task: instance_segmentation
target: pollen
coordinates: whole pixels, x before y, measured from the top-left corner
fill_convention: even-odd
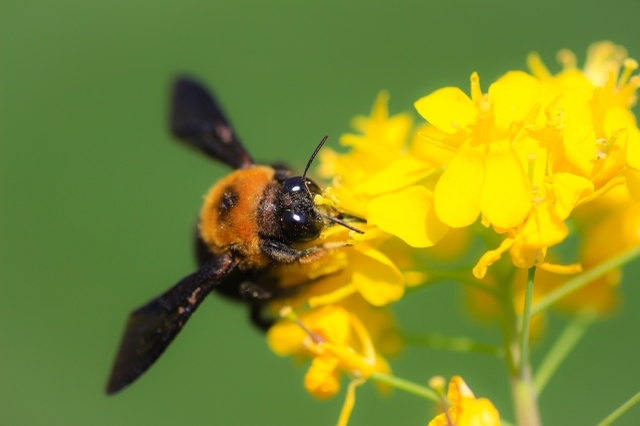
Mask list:
[[[543,81],[548,79],[552,76],[549,71],[541,59],[537,52],[531,52],[527,57],[527,64],[532,74],[538,79]]]
[[[638,62],[631,58],[626,58],[623,63],[623,70],[621,75],[618,81],[618,87],[620,88],[625,85],[628,81],[631,75],[638,67]]]
[[[596,150],[595,153],[598,159],[599,159],[603,160],[607,158],[607,154],[605,152],[599,151]]]
[[[541,204],[544,200],[545,202],[545,197],[533,197],[532,200],[535,204]]]
[[[477,72],[473,72],[470,78],[471,88],[471,101],[478,102],[482,100],[484,96],[483,95],[480,84],[480,80],[479,76]]]
[[[575,69],[577,65],[577,59],[575,54],[571,50],[567,49],[561,49],[556,56],[557,61],[560,63],[565,71]]]
[[[434,376],[430,378],[428,382],[428,386],[438,392],[443,392],[444,389],[446,385],[446,380],[443,376],[437,375],[439,376]]]

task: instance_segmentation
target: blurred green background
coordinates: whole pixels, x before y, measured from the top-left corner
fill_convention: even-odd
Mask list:
[[[320,403],[306,394],[301,384],[305,369],[270,353],[262,336],[247,323],[245,310],[214,297],[206,301],[177,341],[148,374],[120,395],[105,397],[103,390],[127,313],[193,270],[191,234],[203,193],[228,169],[174,143],[166,130],[167,91],[171,76],[185,70],[215,87],[244,143],[258,160],[284,159],[300,168],[322,136],[329,133],[333,147],[355,113],[367,113],[379,89],[391,90],[391,111],[411,110],[414,100],[445,84],[467,88],[470,72],[478,71],[485,86],[508,69],[524,69],[526,53],[536,49],[552,67],[557,49],[571,47],[583,61],[585,49],[593,41],[609,39],[626,46],[633,57],[640,58],[637,0],[617,1],[460,2],[394,1],[255,2],[233,1],[3,1],[0,7],[0,281],[0,424],[5,425],[163,425],[190,424],[249,425],[253,424],[334,425],[344,397]],[[546,425],[594,424],[640,389],[640,307],[639,263],[627,268],[621,311],[593,327],[549,385],[539,402]],[[461,374],[479,396],[490,397],[506,419],[513,420],[505,370],[498,360],[411,347],[392,362],[397,375],[425,383],[430,376]],[[401,324],[409,329],[472,336],[495,342],[500,338],[492,328],[475,324],[466,313],[455,285],[441,285],[419,291],[395,306]],[[351,425],[425,425],[432,416],[431,403],[401,392],[382,400],[369,385],[360,389]],[[554,315],[545,341],[537,347],[534,364],[566,321]],[[619,426],[640,424],[638,406],[619,421]]]

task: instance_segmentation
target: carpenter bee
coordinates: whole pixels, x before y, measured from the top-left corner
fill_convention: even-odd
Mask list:
[[[289,296],[303,285],[283,288],[279,286],[281,266],[290,264],[312,262],[324,255],[332,247],[315,241],[326,226],[337,224],[359,233],[363,232],[347,223],[358,219],[340,214],[336,209],[315,205],[313,197],[321,193],[320,189],[306,174],[313,160],[328,137],[324,137],[311,156],[302,176],[297,176],[282,164],[256,165],[244,148],[213,96],[197,82],[187,78],[179,78],[174,81],[170,117],[171,131],[178,139],[212,158],[231,166],[235,170],[215,184],[206,195],[196,231],[196,255],[199,269],[156,298],[131,313],[128,320],[106,389],[107,394],[116,393],[137,379],[160,357],[207,295],[215,289],[224,295],[248,303],[251,321],[264,331],[274,322],[265,316],[263,310],[267,302]]]

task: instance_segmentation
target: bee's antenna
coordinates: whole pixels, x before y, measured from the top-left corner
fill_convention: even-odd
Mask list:
[[[350,230],[360,234],[364,234],[365,232],[348,224],[340,219],[318,212],[318,214],[324,218],[340,225]]]
[[[305,180],[306,174],[316,156],[321,148],[322,148],[329,136],[327,135],[323,137],[323,138],[315,149],[308,162],[305,168],[304,172],[302,176],[303,181]]]
[[[308,162],[305,168],[304,172],[302,176],[302,180],[305,186],[305,187],[311,198],[313,198],[313,196],[307,185],[306,180],[306,174],[312,163],[319,151],[325,143],[329,136],[327,135],[323,137],[323,138],[315,149]]]
[[[307,185],[306,174],[316,156],[327,140],[329,136],[327,135],[322,138],[322,139],[318,145],[315,149],[308,162],[303,173],[302,178],[303,183],[311,199],[313,199],[313,195],[309,189]],[[360,234],[364,234],[364,231],[354,227],[339,219],[328,215],[323,214],[319,212],[318,213],[320,216],[328,220],[338,224],[350,230]]]

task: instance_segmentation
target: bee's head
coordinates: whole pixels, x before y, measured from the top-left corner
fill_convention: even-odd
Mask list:
[[[302,176],[288,178],[283,184],[281,219],[282,229],[286,237],[292,242],[304,242],[313,240],[319,236],[324,226],[323,216],[317,210],[313,198],[316,194],[321,194],[320,188],[311,180]]]
[[[339,214],[328,214],[321,212],[315,204],[314,199],[315,195],[322,195],[322,192],[316,183],[306,177],[307,171],[321,148],[329,136],[325,136],[316,148],[309,160],[302,176],[288,178],[283,182],[280,218],[284,235],[290,242],[306,242],[318,238],[324,227],[329,222],[336,223],[358,233],[364,233],[363,231],[348,224],[338,218]]]

